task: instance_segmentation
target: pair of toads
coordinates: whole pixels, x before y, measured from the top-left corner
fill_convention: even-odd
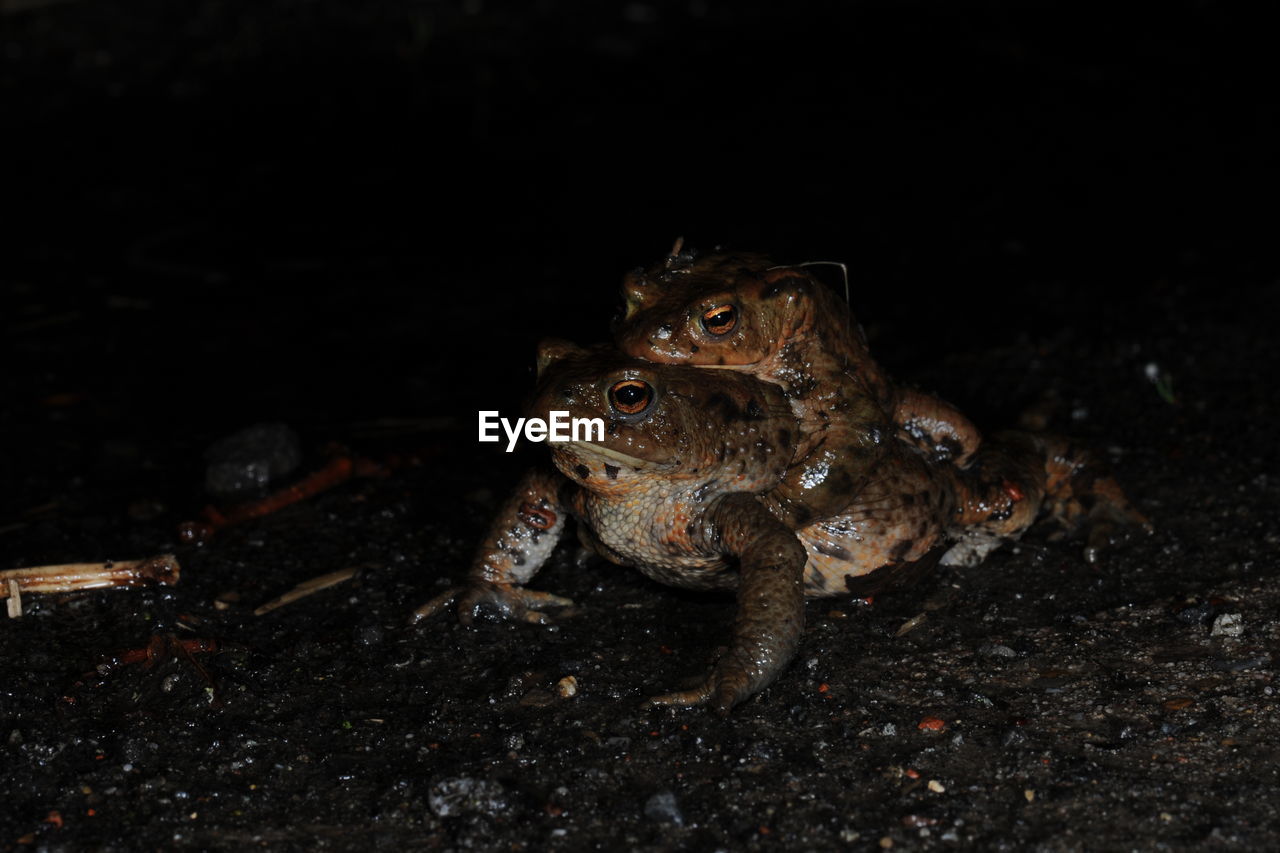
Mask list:
[[[466,622],[485,603],[511,618],[547,623],[545,610],[570,607],[569,599],[524,588],[549,558],[572,516],[583,545],[606,560],[635,567],[660,582],[691,589],[736,589],[737,611],[728,648],[697,687],[652,698],[657,705],[709,705],[720,714],[769,685],[796,655],[806,598],[844,594],[936,564],[974,565],[1003,542],[1018,538],[1043,512],[1068,529],[1087,524],[1089,560],[1119,525],[1146,523],[1090,454],[1058,436],[1012,431],[984,437],[962,413],[933,396],[896,386],[871,359],[862,331],[841,299],[800,266],[779,266],[761,255],[683,252],[679,242],[665,261],[628,275],[623,284],[625,311],[615,324],[616,349],[545,341],[538,350],[538,381],[529,414],[546,419],[552,410],[605,421],[604,440],[550,443],[553,466],[529,471],[502,507],[477,551],[465,585],[448,591],[415,611],[418,620],[457,604],[459,618]]]

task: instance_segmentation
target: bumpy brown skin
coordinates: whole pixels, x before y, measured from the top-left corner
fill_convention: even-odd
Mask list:
[[[903,437],[928,452],[934,460],[966,465],[980,445],[980,432],[956,409],[922,392],[895,388],[871,357],[862,334],[846,304],[802,268],[781,266],[755,254],[713,254],[699,257],[677,251],[659,265],[630,274],[622,285],[626,312],[614,329],[619,348],[632,356],[662,363],[725,367],[749,373],[784,389],[801,426],[797,457],[778,492],[779,510],[793,527],[840,514],[863,487],[890,447]],[[707,323],[725,308],[733,313],[731,322]]]
[[[903,446],[920,449],[932,465],[952,469],[957,514],[948,530],[959,542],[943,559],[943,563],[973,565],[1002,542],[1019,537],[1044,507],[1067,530],[1084,521],[1090,529],[1086,557],[1092,561],[1117,527],[1150,524],[1128,504],[1117,483],[1088,452],[1063,439],[1041,434],[1006,432],[986,443],[973,423],[951,405],[922,392],[895,387],[870,356],[864,336],[845,303],[801,267],[777,265],[761,254],[682,254],[679,244],[662,263],[629,274],[622,285],[626,311],[614,327],[618,347],[632,356],[662,363],[731,368],[780,386],[793,406],[801,431],[796,457],[781,484],[770,496],[775,513],[795,529],[843,514],[859,514],[884,502],[909,500],[911,471],[920,464]],[[872,478],[909,480],[895,490],[875,487]],[[732,324],[724,322],[724,309],[732,310]],[[884,543],[878,531],[870,538]]]
[[[870,474],[859,505],[845,515],[793,531],[777,517],[774,491],[790,465],[798,433],[794,417],[780,390],[749,375],[643,363],[603,350],[582,350],[554,342],[541,348],[541,379],[529,414],[546,419],[550,410],[568,410],[570,417],[602,417],[608,426],[602,441],[550,444],[557,472],[531,471],[502,508],[479,549],[465,588],[449,591],[416,611],[416,618],[428,617],[458,600],[460,617],[467,620],[482,603],[494,604],[507,616],[533,622],[548,621],[544,608],[569,606],[568,600],[524,589],[554,547],[568,514],[578,519],[580,535],[593,551],[611,561],[635,567],[660,582],[695,589],[737,589],[738,611],[729,648],[697,688],[653,698],[654,703],[676,705],[709,704],[721,713],[769,684],[794,656],[802,626],[804,597],[843,594],[851,579],[912,564],[943,543],[957,507],[953,480],[916,453]],[[621,382],[651,387],[653,399],[642,411],[620,412],[609,391]]]
[[[571,607],[570,600],[525,588],[553,551],[571,514],[577,519],[580,538],[600,557],[637,568],[659,582],[695,589],[737,589],[738,609],[730,647],[696,688],[653,698],[658,705],[710,705],[721,713],[770,684],[794,656],[803,624],[803,598],[867,592],[930,567],[940,555],[946,563],[973,564],[1004,540],[1019,537],[1046,503],[1065,525],[1085,514],[1120,521],[1129,510],[1118,490],[1088,456],[1058,440],[1019,432],[993,436],[968,469],[928,460],[922,450],[891,441],[864,477],[855,499],[841,514],[791,529],[783,488],[799,438],[798,424],[779,388],[744,374],[641,362],[604,349],[587,350],[551,342],[540,350],[540,382],[529,414],[546,419],[552,410],[565,410],[574,418],[601,417],[607,425],[603,438],[550,444],[556,470],[536,469],[527,474],[499,512],[477,552],[464,587],[448,591],[415,611],[416,620],[431,616],[457,601],[459,618],[468,622],[482,604],[492,604],[507,617],[538,623],[551,621],[544,609]],[[623,385],[649,389],[648,402],[624,411],[611,390]],[[943,546],[952,538],[960,541],[943,556]]]
[[[1088,533],[1084,556],[1091,563],[1096,563],[1101,552],[1123,528],[1138,527],[1150,535],[1155,529],[1148,519],[1131,505],[1119,484],[1104,464],[1087,449],[1063,437],[1047,434],[1024,434],[1024,440],[1037,444],[1038,457],[1044,460],[1046,504],[1047,515],[1060,525],[1063,536],[1083,525]]]

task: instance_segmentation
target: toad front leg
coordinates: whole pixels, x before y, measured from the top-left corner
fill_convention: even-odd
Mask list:
[[[796,655],[804,614],[803,576],[807,555],[797,537],[748,494],[729,495],[710,511],[702,526],[702,534],[709,543],[719,543],[725,553],[736,557],[739,565],[738,606],[731,644],[698,688],[654,697],[648,701],[656,705],[693,706],[708,704],[719,714],[726,714],[735,705],[771,684]]]
[[[446,609],[456,601],[459,621],[468,624],[482,604],[491,604],[505,617],[544,625],[552,620],[542,610],[548,608],[569,608],[573,603],[569,598],[522,588],[543,566],[562,535],[567,511],[559,495],[567,482],[560,474],[550,469],[536,468],[528,472],[499,511],[476,552],[465,585],[451,588],[414,611],[410,621],[416,623]]]

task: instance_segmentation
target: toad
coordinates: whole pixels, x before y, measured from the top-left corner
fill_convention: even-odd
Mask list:
[[[964,467],[971,462],[980,445],[980,431],[955,408],[928,394],[895,386],[870,356],[864,334],[846,304],[801,266],[781,266],[758,254],[693,254],[678,241],[664,262],[629,274],[623,283],[624,313],[614,325],[618,347],[631,356],[661,363],[722,367],[750,374],[782,388],[801,426],[797,456],[778,491],[780,510],[794,526],[840,513],[860,491],[883,458],[890,443],[901,437],[918,445],[935,459]]]
[[[802,625],[804,598],[845,593],[857,578],[927,563],[973,501],[950,466],[938,466],[905,445],[889,454],[893,464],[879,466],[845,513],[794,529],[782,516],[773,494],[789,472],[799,437],[795,415],[781,389],[746,374],[635,361],[606,348],[583,349],[552,341],[539,348],[539,380],[529,415],[545,418],[558,409],[575,418],[601,417],[607,426],[601,439],[549,443],[554,469],[531,470],[499,512],[477,552],[465,587],[452,589],[415,611],[415,619],[427,618],[457,602],[459,619],[467,623],[481,604],[491,604],[508,617],[539,623],[551,621],[546,611],[573,604],[566,598],[525,588],[562,538],[567,517],[576,519],[580,538],[591,551],[613,562],[634,567],[662,583],[693,589],[733,589],[737,596],[737,612],[728,648],[697,687],[652,698],[654,704],[683,706],[707,704],[722,713],[772,682],[795,654]],[[1021,485],[1028,495],[1038,487],[1034,481]]]
[[[960,542],[941,559],[944,564],[973,565],[1004,541],[1018,537],[1043,509],[1066,530],[1088,526],[1085,556],[1092,562],[1119,527],[1135,525],[1151,530],[1147,520],[1129,505],[1120,487],[1091,453],[1068,439],[1042,433],[1004,432],[984,444],[980,431],[955,407],[927,393],[896,386],[871,357],[863,332],[846,303],[801,266],[778,265],[761,254],[693,253],[679,239],[665,261],[629,274],[623,281],[624,313],[615,322],[614,334],[620,350],[635,357],[664,364],[686,364],[744,372],[780,387],[791,405],[799,426],[796,455],[781,484],[769,494],[775,514],[796,529],[870,501],[865,491],[876,477],[905,464],[904,443],[924,452],[932,463],[954,467],[960,503],[951,530]]]

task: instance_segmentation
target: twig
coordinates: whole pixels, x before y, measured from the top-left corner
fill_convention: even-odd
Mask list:
[[[133,587],[153,584],[172,585],[178,583],[181,567],[173,554],[165,554],[145,559],[115,562],[62,564],[20,568],[0,572],[0,581],[5,584],[0,590],[0,595],[11,598],[15,590],[24,593],[57,593],[113,587]]]
[[[901,624],[895,633],[894,637],[900,637],[915,629],[925,622],[928,618],[927,612],[922,612]]]
[[[360,567],[352,567],[313,578],[299,584],[289,591],[253,610],[255,616],[261,616],[278,608],[345,581],[352,577]]]

